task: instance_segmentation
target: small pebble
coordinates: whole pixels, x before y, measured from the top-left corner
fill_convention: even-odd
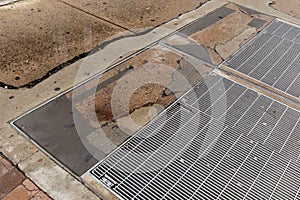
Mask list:
[[[267,125],[264,121],[263,125],[266,126]]]

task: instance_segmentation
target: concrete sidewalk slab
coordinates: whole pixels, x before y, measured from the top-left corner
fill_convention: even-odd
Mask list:
[[[295,18],[300,19],[300,2],[297,0],[275,0],[270,4],[271,6],[271,7],[279,11],[287,14]]]
[[[30,158],[20,163],[18,166],[25,174],[25,175],[30,177],[34,182],[38,182],[41,189],[45,191],[51,191],[51,197],[55,199],[66,199],[79,200],[86,199],[90,200],[99,199],[93,193],[82,184],[69,174],[67,173],[59,167],[57,165],[41,152],[35,154]]]
[[[90,50],[105,40],[125,30],[70,7],[60,2],[54,1],[47,1],[25,0],[11,5],[0,7],[0,49],[6,50],[0,52],[0,82],[16,87],[23,86],[29,84],[28,86],[34,85],[33,81],[43,78],[51,69],[53,74],[56,67]]]
[[[166,39],[164,42],[169,45],[188,54],[191,54],[214,65],[218,65],[237,50],[246,42],[249,40],[274,18],[263,14],[256,14],[255,12],[248,9],[244,9],[234,4],[229,4],[211,13],[202,19],[201,18],[197,21],[179,31],[178,35],[183,35],[189,38],[190,44],[185,44],[188,40],[184,40],[184,45],[177,35],[172,36]],[[210,57],[199,55],[199,48],[194,50],[189,45],[196,46],[202,46],[208,53]]]
[[[273,3],[273,1],[269,0],[259,0],[261,1],[253,0],[246,0],[248,1],[240,0],[228,0],[228,2],[236,3],[237,4],[264,14],[279,18],[284,20],[295,24],[300,25],[300,19],[298,18],[292,17],[292,16],[288,14],[275,9],[272,5]],[[285,1],[283,2],[288,2],[286,1]],[[287,6],[287,4],[284,5]],[[296,11],[299,12],[299,11],[300,10]]]
[[[91,0],[87,2],[79,0],[62,0],[60,1],[65,2],[73,6],[107,20],[127,28],[134,31],[138,31],[137,29],[141,28],[143,30],[150,28],[155,27],[172,19],[183,13],[190,11],[197,8],[208,0],[190,0],[186,1],[176,0],[169,1],[159,0],[154,1],[150,0],[138,1],[140,0],[109,0],[111,1],[103,0]]]
[[[24,137],[17,134],[6,122],[20,115],[45,101],[70,88],[74,84],[74,80],[78,69],[84,62],[82,59],[63,69],[58,73],[52,75],[31,89],[24,88],[17,90],[8,90],[0,87],[1,94],[0,103],[7,109],[2,109],[0,116],[1,125],[0,126],[0,150],[16,164],[20,163],[20,165],[28,177],[32,178],[36,184],[48,193],[52,197],[56,199],[60,199],[77,196],[83,198],[91,197],[97,199],[90,191],[84,189],[85,196],[81,196],[81,189],[85,188],[80,182],[73,178],[69,179],[69,174],[53,161],[42,153]],[[139,42],[144,43],[138,49],[143,48],[145,45],[163,37],[175,30],[220,7],[228,2],[224,0],[213,0],[208,2],[198,9],[183,15],[165,24],[143,36],[137,36],[135,41],[129,43],[134,46]],[[82,80],[89,77],[94,74],[107,68],[112,63],[104,62],[114,56],[114,61],[118,60],[120,47],[116,46],[108,52],[103,52],[106,54],[105,58],[97,59],[101,51],[88,57],[87,66],[93,63],[101,63],[101,65],[92,65],[89,67],[85,67],[86,75]],[[285,13],[277,11],[269,5],[267,0],[262,1],[248,0],[250,1],[230,0],[244,6],[269,15],[276,16],[289,21],[297,22],[297,19]],[[239,36],[225,44],[221,45],[217,48],[220,54],[222,48],[224,57],[228,56],[232,50],[231,45],[234,49],[238,49],[240,44],[244,42],[244,39],[252,37],[256,33],[257,29],[252,27],[243,31]],[[19,8],[27,6],[34,5],[41,1],[31,0],[23,0],[22,3],[13,4],[14,8]],[[67,9],[72,11],[79,8],[78,13],[88,13],[78,15],[80,19],[83,16],[88,16],[89,11],[82,7],[74,8],[67,5]],[[56,187],[56,185],[62,184],[66,184],[70,181],[77,186],[71,185],[70,187],[74,186],[75,190]],[[138,117],[148,112],[147,108],[143,108],[132,113]],[[151,25],[159,21],[157,17],[157,21],[146,20],[137,24],[141,26],[148,23]],[[52,172],[59,173],[58,177],[53,178],[47,171],[56,168]],[[136,11],[134,7],[130,7],[131,11],[132,17]],[[122,123],[126,125],[127,117],[121,118]],[[79,41],[73,41],[79,49],[81,45],[76,43]],[[127,24],[134,24],[131,19],[130,23],[124,20]],[[42,165],[39,164],[41,157],[43,161]],[[17,79],[11,82],[18,83]],[[59,45],[63,40],[58,40]],[[20,49],[20,54],[25,49]],[[158,16],[164,15],[158,12]],[[119,30],[116,26],[116,34]],[[94,34],[88,34],[93,38]],[[40,173],[34,173],[41,169]],[[94,19],[97,21],[101,16]],[[50,181],[45,184],[44,180]],[[15,34],[15,38],[20,37]],[[87,17],[89,20],[94,18]],[[91,49],[95,46],[90,45]],[[70,44],[70,48],[74,47]],[[15,76],[11,76],[12,80]],[[116,13],[121,15],[123,13]],[[59,3],[55,4],[64,5]],[[34,35],[35,38],[39,37]]]

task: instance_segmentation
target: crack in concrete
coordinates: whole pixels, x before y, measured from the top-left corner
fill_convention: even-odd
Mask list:
[[[212,48],[214,49],[208,48],[214,51],[217,55],[218,57],[219,55],[219,57],[222,61],[223,63],[225,61],[225,57],[224,59],[218,51],[217,50],[217,46],[221,43],[217,43],[213,45],[215,46]]]
[[[57,0],[57,1],[62,3],[73,8],[78,10],[84,13],[94,17],[98,19],[102,20],[113,25],[128,31],[135,34],[137,33],[125,27],[115,23],[111,21],[104,18],[98,16],[94,14],[89,12],[77,7],[62,0]]]
[[[67,66],[76,62],[77,61],[97,52],[99,49],[103,49],[103,48],[111,43],[124,38],[131,37],[141,36],[146,34],[152,31],[160,26],[170,22],[171,21],[175,19],[177,19],[182,15],[193,11],[196,10],[201,7],[208,2],[213,0],[208,0],[204,2],[200,2],[198,6],[194,9],[192,9],[188,11],[180,13],[178,16],[160,24],[154,27],[149,29],[142,32],[136,32],[129,29],[120,25],[105,19],[72,5],[62,0],[57,0],[57,1],[69,6],[80,11],[92,16],[123,29],[134,35],[130,35],[120,36],[104,42],[96,46],[96,47],[89,51],[76,56],[73,58],[61,64],[60,64],[47,72],[44,76],[38,79],[31,81],[31,82],[21,86],[15,87],[17,86],[10,85],[3,82],[0,82],[0,87],[7,89],[15,89],[13,90],[24,88],[32,88],[39,83],[43,81]],[[164,37],[152,43],[152,44],[156,43],[164,39]]]

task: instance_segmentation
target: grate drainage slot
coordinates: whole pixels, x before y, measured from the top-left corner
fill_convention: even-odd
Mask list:
[[[271,22],[261,33],[254,37],[251,41],[247,43],[231,57],[225,61],[222,65],[228,67],[239,74],[241,76],[245,76],[253,79],[257,82],[263,85],[267,85],[269,89],[276,91],[277,90],[289,97],[300,100],[300,92],[299,88],[300,84],[300,27],[276,19]]]
[[[263,199],[275,198],[284,199],[296,199],[299,194],[300,169],[297,160],[300,154],[299,139],[300,113],[291,108],[228,79],[211,73],[204,81],[198,84],[189,92],[185,94],[175,106],[182,107],[183,104],[185,109],[179,109],[175,114],[164,119],[156,118],[143,130],[139,132],[117,150],[89,171],[103,185],[103,177],[109,177],[116,182],[113,184],[106,178],[105,186],[114,194],[122,199],[199,199],[203,198],[216,199],[232,198]],[[224,112],[216,118],[214,109],[220,110],[223,99]],[[202,99],[208,93],[215,98],[209,101]],[[222,82],[224,88],[220,93],[220,84]],[[201,105],[207,105],[204,112]]]

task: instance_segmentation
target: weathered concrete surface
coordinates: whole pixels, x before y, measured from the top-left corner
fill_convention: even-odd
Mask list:
[[[207,20],[207,23],[199,23],[197,22],[180,31],[178,34],[166,39],[164,43],[188,54],[190,54],[209,63],[216,65],[220,64],[224,60],[240,48],[245,43],[250,39],[273,19],[272,17],[247,9],[241,7],[234,4],[229,3],[221,9],[206,16],[204,20]],[[181,34],[187,34],[186,36]]]
[[[88,190],[85,186],[80,183],[68,173],[59,167],[51,160],[41,152],[38,152],[28,159],[22,162],[18,165],[21,170],[35,182],[38,182],[41,189],[45,191],[54,191],[50,193],[51,197],[55,199],[59,199],[64,200],[68,199],[77,200],[87,199],[91,200],[95,199],[99,199],[98,197]]]
[[[90,50],[103,41],[124,30],[113,25],[77,10],[60,2],[50,1],[24,0],[11,5],[0,7],[0,25],[1,29],[0,34],[0,82],[17,87],[25,85],[46,75],[48,71],[69,60],[81,54]]]
[[[50,200],[50,198],[38,188],[37,188],[35,184],[33,183],[28,179],[26,179],[24,175],[14,166],[8,161],[0,154],[0,198],[4,200],[29,199],[37,199]]]
[[[62,0],[83,10],[91,13],[105,19],[132,30],[139,28],[143,29],[147,28],[151,28],[170,20],[178,16],[178,15],[194,9],[207,1],[208,0],[189,0],[185,1],[179,0],[172,0],[168,1],[160,0],[152,1],[154,0],[145,0],[141,1],[137,0],[91,0],[87,2],[80,0]]]
[[[253,0],[246,0],[248,1],[242,0],[227,0],[230,2],[238,4],[243,6],[257,11],[258,12],[275,17],[280,18],[286,21],[300,25],[300,21],[299,17],[298,19],[289,15],[289,14],[277,10],[272,6],[273,2],[272,0],[259,0],[261,1]],[[286,7],[288,3],[285,3],[286,1],[282,1],[284,3]]]
[[[1,127],[0,150],[2,152],[16,164],[26,159],[36,152],[37,148],[26,139],[9,126],[7,122],[35,107],[49,99],[68,89],[74,85],[74,83],[78,83],[86,79],[103,70],[109,66],[121,56],[129,52],[133,52],[146,46],[158,39],[167,35],[173,30],[185,25],[199,17],[200,17],[225,4],[225,0],[215,0],[208,3],[196,10],[181,16],[181,17],[156,29],[155,31],[145,35],[132,38],[127,38],[110,44],[100,51],[92,55],[80,60],[61,70],[30,89],[23,88],[16,90],[11,90],[3,88],[0,88],[0,99],[1,105],[6,109],[1,109],[0,114]],[[24,5],[28,6],[37,1],[25,1],[20,4],[13,4],[20,6]],[[76,78],[78,71],[83,75]],[[58,88],[61,90],[54,90]],[[21,142],[14,142],[19,140]]]
[[[298,0],[274,0],[270,7],[272,7],[277,10],[279,11],[287,14],[298,19],[300,19],[300,1]]]
[[[65,68],[58,73],[53,75],[36,86],[32,89],[8,90],[0,88],[1,94],[0,99],[1,105],[7,109],[2,109],[0,114],[1,124],[0,151],[6,155],[16,163],[26,160],[27,165],[34,165],[38,171],[39,166],[35,165],[35,159],[28,159],[38,150],[23,137],[17,134],[16,131],[9,127],[6,123],[9,120],[21,114],[48,99],[67,89],[72,86],[76,72],[83,62],[82,60]],[[202,16],[223,5],[226,1],[219,0],[217,1],[211,1],[207,3],[202,7],[192,12],[188,13],[169,23],[162,26],[162,28],[156,30],[156,34],[150,33],[145,37],[137,37],[138,41],[142,41],[140,47],[171,32],[169,30],[174,30]],[[296,22],[295,18],[275,10],[266,4],[267,1],[253,1],[255,0],[243,1],[235,0],[240,4],[258,10],[263,13],[266,8],[267,13],[274,16],[278,16],[288,21]],[[100,71],[109,65],[107,61],[94,58],[92,55],[89,59],[95,61],[92,67],[85,70],[87,74],[96,72],[96,69]],[[110,49],[110,53],[106,52],[106,58],[118,58],[121,49],[115,48]],[[243,31],[237,39],[239,42],[250,36],[253,32],[252,28],[248,28]],[[42,187],[53,197],[57,197],[57,192],[61,191],[60,188]],[[219,45],[217,52],[218,51],[222,55],[227,55],[229,54],[224,45]],[[42,179],[36,178],[33,180],[39,185],[45,185]],[[65,190],[66,193],[70,192],[76,194],[81,192],[79,191]],[[55,179],[49,179],[50,185],[57,183]],[[28,173],[25,175],[36,177],[37,175],[33,173]],[[68,183],[64,180],[60,179],[60,185]],[[61,168],[51,161],[52,165],[62,170]],[[95,64],[100,62],[103,63],[103,67]],[[59,87],[61,91],[54,91],[54,89]],[[129,44],[137,45],[137,42],[133,42]],[[63,174],[67,174],[65,170]],[[25,0],[24,0],[24,2],[30,2]],[[87,78],[90,75],[86,75]],[[12,138],[18,138],[16,140]],[[15,141],[19,141],[16,144]]]
[[[235,10],[235,12],[227,16],[215,23],[202,30],[199,31],[189,36],[199,44],[205,46],[210,55],[212,62],[216,65],[220,64],[226,58],[237,50],[238,50],[240,46],[250,39],[259,31],[269,22],[273,19],[272,18],[262,14],[261,15],[249,13],[241,8],[233,4],[230,4],[226,6],[231,9]],[[258,19],[264,21],[264,25],[258,28],[252,27],[249,25],[254,19]]]
[[[42,77],[46,74],[52,76],[46,73],[50,70],[82,53],[87,51],[94,47],[102,41],[124,30],[89,15],[58,2],[43,2],[36,0],[23,0],[12,5],[0,7],[0,20],[1,27],[8,27],[0,31],[0,47],[7,50],[2,52],[1,51],[0,68],[2,72],[0,76],[0,82],[17,87],[27,84]],[[206,3],[198,9],[179,17],[171,22],[165,24],[153,32],[149,33],[146,37],[137,37],[138,43],[145,46],[182,26],[187,24],[220,6],[225,4],[226,0],[217,0]],[[121,49],[114,49],[115,55]],[[61,11],[57,15],[57,9]],[[26,24],[26,20],[31,22]],[[19,48],[10,48],[17,46]]]
[[[148,106],[142,107],[133,111],[130,115],[117,119],[117,123],[120,128],[122,129],[126,129],[128,132],[133,134],[134,133],[140,129],[143,126],[153,119],[158,113],[164,109],[163,105],[155,104],[152,106]],[[130,123],[131,121],[131,120],[135,123]]]
[[[84,182],[90,188],[98,195],[103,199],[106,200],[116,200],[120,199],[118,198],[95,180],[89,173],[87,173],[82,176],[83,183]]]
[[[90,114],[94,107],[97,114],[98,120],[102,125],[113,120],[126,115],[141,107],[154,104],[160,101],[165,106],[169,104],[171,99],[163,96],[163,91],[172,79],[173,70],[179,67],[179,62],[180,56],[161,47],[157,47],[146,51],[121,64],[102,75],[99,79],[99,85],[109,79],[113,79],[113,77],[124,70],[129,70],[126,74],[127,78],[118,78],[111,83],[97,91],[95,95],[95,102],[93,103],[93,97],[85,98],[82,103],[75,106],[82,113],[84,117],[90,120]],[[136,84],[137,88],[133,88],[132,95],[130,99],[129,105],[123,105],[128,108],[121,107],[115,109],[114,114],[111,108],[112,106],[119,105],[117,101],[113,104],[112,96],[114,92],[119,94],[118,99],[123,101],[126,94],[124,91],[125,88],[114,88],[118,84],[124,85],[124,87],[130,87]],[[139,83],[135,83],[148,76],[153,75],[153,71],[163,74],[164,79],[158,80],[153,80],[147,84],[143,83],[143,87],[138,87]],[[161,66],[167,66],[159,71],[154,70]],[[155,84],[154,82],[161,82],[162,85]],[[126,81],[131,78],[132,84]],[[118,83],[118,81],[127,82],[125,83]]]
[[[223,59],[227,58],[234,52],[238,49],[240,48],[240,46],[247,42],[247,41],[255,35],[257,31],[255,27],[248,27],[250,28],[246,29],[236,37],[226,43],[219,44],[216,46],[216,50]]]
[[[39,151],[35,146],[30,143],[27,139],[19,134],[7,124],[8,121],[18,116],[73,86],[74,82],[77,83],[82,81],[105,69],[122,56],[128,55],[128,52],[133,52],[146,46],[160,38],[164,37],[172,31],[179,28],[225,4],[226,0],[215,0],[208,3],[196,10],[181,16],[177,19],[166,24],[145,35],[132,38],[127,38],[110,44],[100,51],[84,59],[82,59],[61,70],[30,89],[25,88],[16,90],[11,90],[3,88],[0,88],[0,99],[1,105],[6,109],[1,109],[0,114],[1,127],[0,134],[0,151],[16,164],[17,164],[27,159],[29,165],[31,161],[27,158],[31,158],[35,152]],[[57,192],[55,188],[46,187],[42,188],[52,197],[56,196]],[[14,4],[14,6],[28,6],[37,1],[28,1],[24,0],[21,4]],[[36,179],[33,181],[39,186],[44,184],[42,179]],[[75,80],[75,78],[79,69],[81,69],[81,76]],[[73,196],[81,191],[65,191],[65,196],[69,192],[73,192]],[[67,182],[60,180],[62,184],[67,184]],[[26,175],[31,177],[31,172]],[[61,169],[57,164],[56,166]],[[56,183],[54,179],[52,181]]]

